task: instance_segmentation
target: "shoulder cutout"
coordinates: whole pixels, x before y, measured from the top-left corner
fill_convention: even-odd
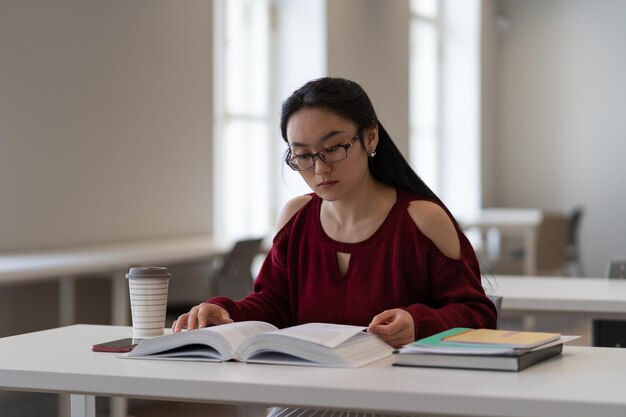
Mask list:
[[[278,219],[278,224],[277,231],[280,231],[289,221],[295,214],[299,210],[307,203],[313,198],[309,195],[302,195],[292,199],[286,203],[281,212]]]
[[[460,259],[461,254],[460,243],[457,231],[452,221],[444,209],[436,203],[424,200],[417,200],[410,202],[408,209],[409,214],[420,231],[432,241],[443,254],[452,259]]]

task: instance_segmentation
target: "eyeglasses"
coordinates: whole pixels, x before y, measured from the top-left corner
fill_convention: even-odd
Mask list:
[[[361,139],[359,134],[351,138],[347,143],[326,148],[316,153],[310,153],[298,155],[292,155],[291,148],[285,159],[290,168],[296,171],[303,171],[312,168],[315,164],[315,158],[317,157],[325,163],[333,163],[338,162],[347,158],[347,152],[357,139]]]

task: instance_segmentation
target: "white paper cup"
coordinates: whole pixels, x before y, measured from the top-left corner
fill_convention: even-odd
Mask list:
[[[164,331],[165,319],[167,303],[168,287],[171,274],[165,267],[132,267],[126,276],[129,281],[129,287],[134,338],[141,339],[163,335]]]

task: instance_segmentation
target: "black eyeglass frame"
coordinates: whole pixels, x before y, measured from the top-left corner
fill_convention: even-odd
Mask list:
[[[315,158],[317,157],[325,163],[332,163],[339,162],[346,159],[348,155],[348,149],[352,147],[356,141],[361,139],[361,134],[357,134],[349,139],[346,143],[325,148],[316,153],[310,153],[294,156],[291,152],[290,148],[285,158],[285,162],[292,170],[297,171],[304,171],[309,169],[315,166]],[[325,155],[328,150],[336,148],[343,148],[345,152],[345,156],[340,159],[332,161],[327,161]],[[298,158],[304,157],[305,156],[311,158],[312,163],[310,167],[304,168],[300,168],[295,161]]]

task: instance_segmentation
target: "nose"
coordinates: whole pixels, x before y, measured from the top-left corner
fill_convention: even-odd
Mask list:
[[[314,159],[315,168],[314,168],[316,173],[325,172],[327,172],[330,168],[330,164],[329,164],[325,162],[318,156]]]

